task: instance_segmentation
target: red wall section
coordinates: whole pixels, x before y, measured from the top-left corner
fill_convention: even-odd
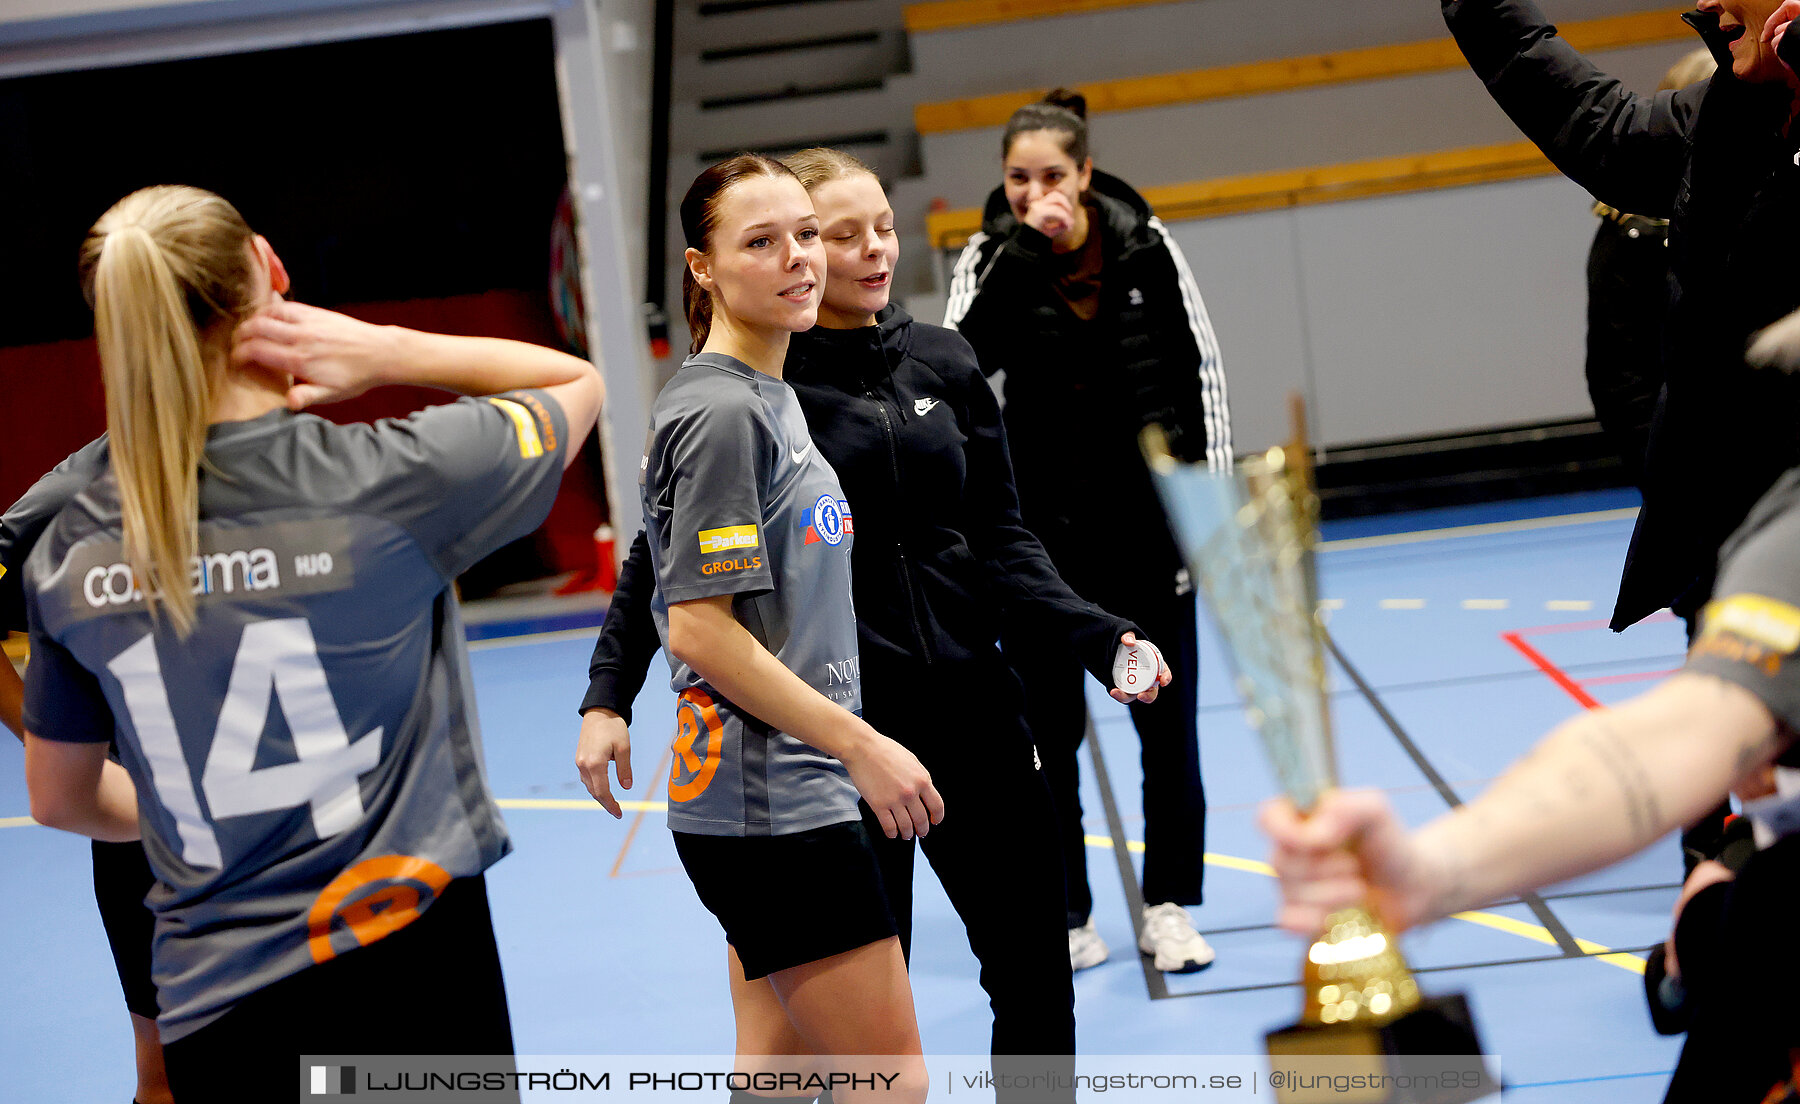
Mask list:
[[[105,429],[103,394],[94,342],[88,339],[0,349],[0,508],[18,498],[43,473]],[[340,307],[345,313],[374,322],[445,333],[512,338],[560,348],[554,321],[540,293],[500,290],[449,298],[358,304]],[[539,532],[539,551],[549,574],[593,566],[593,532],[606,516],[597,450],[591,434],[584,448],[589,454],[569,468],[549,518]],[[389,386],[349,401],[315,409],[315,413],[341,423],[400,416],[446,399],[444,392],[423,388]]]

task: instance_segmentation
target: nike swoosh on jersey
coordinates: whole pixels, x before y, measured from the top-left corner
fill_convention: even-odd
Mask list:
[[[792,459],[797,464],[803,463],[805,458],[812,448],[812,442],[809,441],[805,448],[798,450],[792,450]]]

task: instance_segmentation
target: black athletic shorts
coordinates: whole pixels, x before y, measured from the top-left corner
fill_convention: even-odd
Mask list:
[[[867,830],[859,819],[792,834],[744,837],[673,833],[676,850],[703,904],[719,920],[750,981],[894,936],[897,931],[881,881],[878,862]]]
[[[96,900],[129,1012],[154,1020],[158,1014],[157,991],[151,976],[151,948],[154,918],[144,899],[156,882],[140,842],[119,843],[92,841],[93,884]]]

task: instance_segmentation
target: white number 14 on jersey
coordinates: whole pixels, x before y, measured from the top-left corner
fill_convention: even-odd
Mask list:
[[[201,778],[211,821],[202,815],[176,728],[153,637],[146,635],[107,665],[120,684],[159,799],[175,820],[185,862],[194,867],[220,867],[223,859],[212,820],[310,805],[313,827],[321,840],[352,827],[364,812],[358,778],[379,763],[382,727],[351,741],[328,685],[309,624],[303,617],[255,622],[244,629]],[[255,769],[254,762],[273,696],[292,733],[296,761]]]

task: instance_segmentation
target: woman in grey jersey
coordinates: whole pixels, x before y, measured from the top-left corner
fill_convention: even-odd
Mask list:
[[[1074,1055],[1076,1039],[1061,852],[1044,826],[1056,822],[1051,799],[1024,723],[1018,685],[996,648],[1002,608],[1022,614],[1107,682],[1118,647],[1137,627],[1084,601],[1061,581],[1036,538],[1022,527],[998,404],[966,342],[952,332],[914,320],[888,297],[900,249],[889,201],[873,171],[841,150],[809,149],[783,159],[811,194],[828,260],[818,325],[791,340],[783,373],[807,420],[814,446],[834,468],[854,508],[858,540],[851,555],[865,719],[918,755],[955,814],[921,844],[967,932],[993,1012],[994,1055]],[[631,779],[629,719],[656,652],[647,543],[640,533],[625,563],[591,665],[576,763],[590,792],[616,817],[607,764],[627,789]],[[915,847],[912,840],[875,839],[886,891],[904,951],[911,938]],[[999,1091],[998,1100],[1057,1098],[1040,1087]]]
[[[279,301],[288,281],[278,257],[225,200],[194,188],[155,187],[126,196],[98,221],[82,247],[82,281],[93,305],[107,399],[110,469],[54,518],[24,566],[33,651],[25,686],[26,773],[36,819],[103,840],[141,838],[158,882],[147,900],[157,917],[152,957],[170,1085],[181,1102],[294,1099],[300,1054],[511,1052],[511,1034],[481,873],[511,847],[485,783],[452,579],[481,555],[535,527],[550,507],[564,464],[596,418],[602,387],[587,363],[526,343],[422,334]],[[477,397],[375,425],[338,426],[292,410],[387,382],[426,384]],[[105,755],[115,737],[122,765]]]
[[[860,663],[848,565],[855,518],[834,470],[815,449],[797,399],[781,374],[790,336],[815,325],[825,264],[816,215],[801,183],[780,163],[747,153],[711,167],[696,180],[680,206],[688,246],[684,287],[693,353],[654,403],[641,479],[646,536],[658,584],[651,609],[671,663],[679,727],[669,791],[669,817],[678,853],[701,899],[726,931],[739,1055],[910,1055],[895,1088],[901,1099],[924,1099],[924,1065],[905,965],[857,798],[863,796],[887,836],[920,837],[943,817],[943,804],[919,760],[861,720]],[[751,1086],[811,1098],[815,1086]]]

